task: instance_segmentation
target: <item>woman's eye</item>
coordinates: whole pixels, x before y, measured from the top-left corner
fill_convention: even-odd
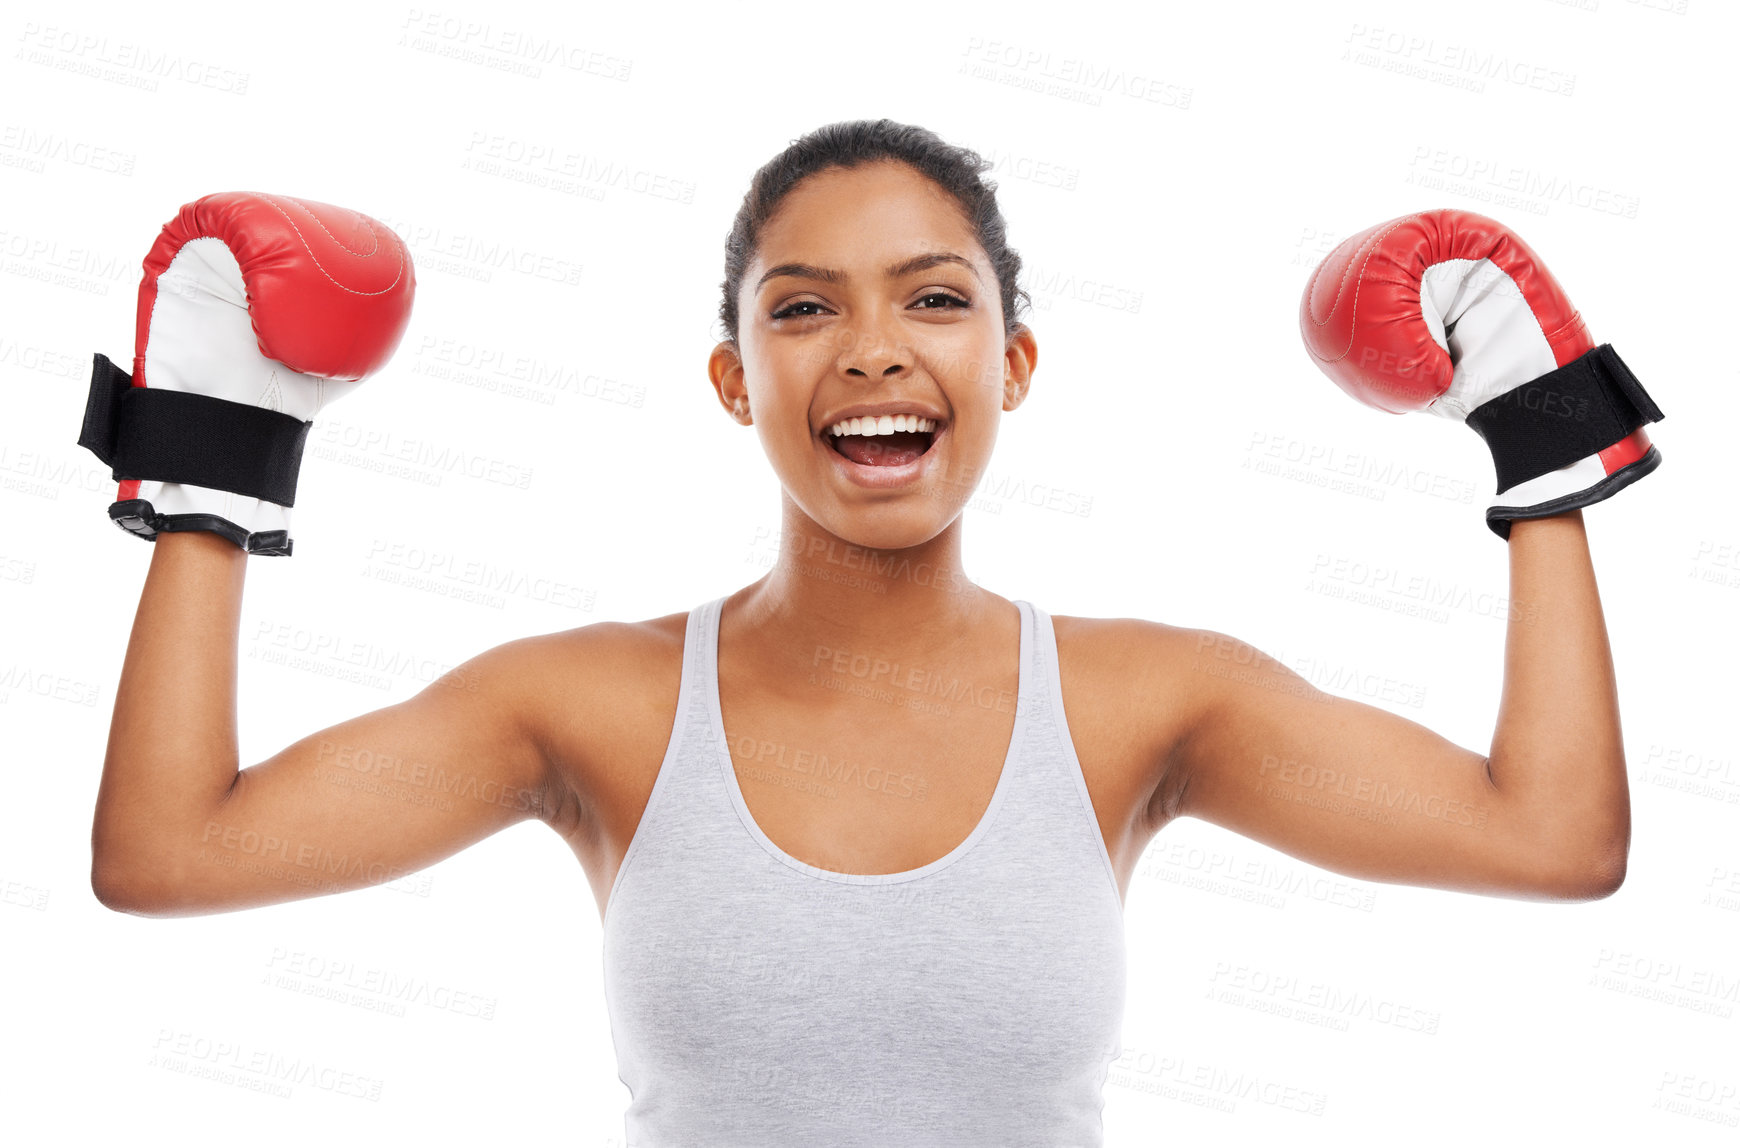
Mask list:
[[[937,307],[927,307],[923,309],[949,309],[949,307],[964,308],[971,306],[967,301],[945,292],[934,292],[921,298],[920,302],[926,302],[930,300],[943,300],[946,305]]]
[[[820,308],[820,304],[813,301],[797,301],[772,313],[770,317],[777,320],[789,317],[810,317],[806,315],[797,315],[796,309],[802,307],[813,307]]]

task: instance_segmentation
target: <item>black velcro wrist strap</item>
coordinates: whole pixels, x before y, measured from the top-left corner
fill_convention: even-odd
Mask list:
[[[96,355],[79,443],[112,468],[112,478],[183,483],[245,495],[288,507],[293,506],[301,458],[311,423],[277,411],[200,394],[131,385],[131,377],[100,353]]]
[[[1496,464],[1498,493],[1595,454],[1625,438],[1644,423],[1658,421],[1665,416],[1609,344],[1602,344],[1570,363],[1492,399],[1469,412],[1466,421],[1486,442]]]
[[[290,556],[294,547],[286,529],[251,533],[244,528],[218,515],[205,513],[161,514],[146,500],[134,499],[113,503],[109,509],[109,517],[124,531],[154,541],[160,533],[202,531],[220,535],[250,554],[274,556]]]

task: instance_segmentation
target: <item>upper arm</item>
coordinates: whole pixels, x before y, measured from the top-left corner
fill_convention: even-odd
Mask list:
[[[541,708],[554,646],[564,634],[507,642],[456,667],[412,697],[310,734],[256,765],[241,770],[227,793],[195,823],[166,828],[155,836],[148,855],[126,859],[127,871],[108,883],[123,889],[122,908],[155,915],[182,915],[232,910],[358,888],[391,880],[431,865],[510,825],[532,818],[551,819],[558,805],[552,755],[544,735]]]
[[[1372,705],[1322,692],[1286,666],[1246,644],[1210,631],[1159,628],[1147,636],[1156,659],[1173,669],[1163,679],[1182,701],[1157,804],[1163,816],[1193,816],[1231,829],[1312,864],[1352,877],[1491,894],[1576,898],[1600,895],[1589,848],[1562,822],[1510,798],[1494,785],[1485,755],[1463,748],[1415,722]]]

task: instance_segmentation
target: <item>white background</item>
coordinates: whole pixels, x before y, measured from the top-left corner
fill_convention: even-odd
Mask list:
[[[972,577],[1058,614],[1144,617],[1241,636],[1341,694],[1418,699],[1391,707],[1471,749],[1489,745],[1500,686],[1507,553],[1480,516],[1492,466],[1479,437],[1439,419],[1390,417],[1355,405],[1313,368],[1298,343],[1297,298],[1311,266],[1343,235],[1420,207],[1463,206],[1510,222],[1547,260],[1601,340],[1614,342],[1663,408],[1660,471],[1586,514],[1619,675],[1635,820],[1628,881],[1612,899],[1585,905],[1540,904],[1342,880],[1199,821],[1175,823],[1152,844],[1129,891],[1127,1049],[1106,1087],[1107,1144],[1731,1142],[1740,1119],[1740,861],[1732,632],[1740,597],[1740,544],[1727,457],[1733,433],[1732,8],[1711,0],[1482,0],[1452,4],[938,5],[176,5],[10,5],[0,92],[0,513],[0,724],[0,950],[6,997],[0,1092],[20,1142],[463,1143],[485,1136],[602,1146],[621,1143],[623,1109],[601,989],[597,904],[572,854],[543,825],[528,821],[396,885],[204,919],[145,920],[104,910],[89,891],[89,830],[116,680],[150,549],[105,520],[114,484],[76,441],[91,351],[129,358],[139,261],[177,205],[209,191],[253,188],[342,204],[387,220],[411,243],[420,281],[412,325],[392,365],[321,417],[301,473],[293,558],[249,561],[238,714],[243,762],[423,687],[414,671],[344,681],[343,649],[444,666],[521,635],[681,611],[758,578],[773,552],[778,488],[752,434],[724,416],[705,378],[726,232],[752,172],[796,136],[833,120],[882,116],[922,124],[993,159],[1042,354],[1029,403],[1006,419],[990,475],[966,515]],[[282,1100],[152,1062],[177,1042],[320,1064],[382,1085],[373,1102],[307,1083]],[[493,1019],[414,1002],[399,1015],[301,992],[372,976],[489,1001]],[[528,590],[479,603],[382,579],[443,562],[525,573]],[[1316,993],[1358,1002],[1344,1030],[1260,1010]],[[401,449],[467,459],[467,468],[391,467]],[[1449,604],[1423,614],[1407,589],[1428,580]],[[1239,1073],[1270,1087],[1221,1101]]]

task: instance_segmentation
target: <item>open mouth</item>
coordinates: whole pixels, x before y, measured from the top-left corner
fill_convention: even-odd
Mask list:
[[[869,467],[897,467],[911,464],[929,451],[940,431],[914,431],[904,430],[872,435],[854,434],[836,435],[831,432],[824,432],[824,436],[835,451],[856,464]]]
[[[947,431],[949,425],[944,420],[911,412],[902,412],[890,415],[852,416],[835,422],[823,429],[822,436],[834,452],[858,467],[888,471],[899,471],[912,467],[929,452]]]

